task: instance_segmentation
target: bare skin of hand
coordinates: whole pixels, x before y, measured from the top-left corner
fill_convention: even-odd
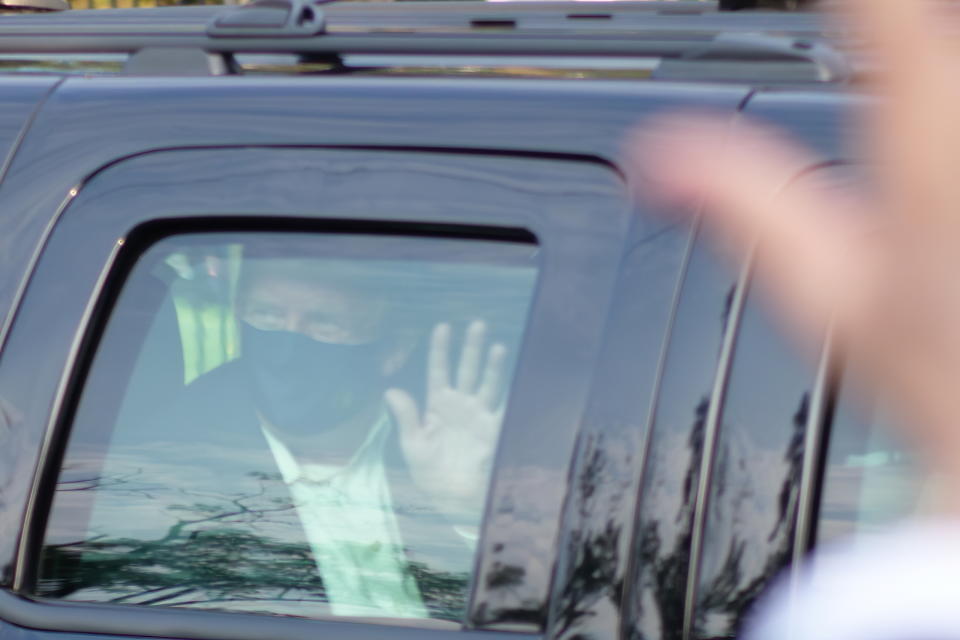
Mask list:
[[[428,358],[426,403],[422,414],[409,392],[394,388],[387,391],[385,398],[399,428],[401,446],[413,479],[419,489],[428,495],[442,512],[451,515],[478,515],[503,414],[499,399],[503,382],[506,348],[498,342],[489,347],[484,358],[487,327],[483,321],[474,321],[467,329],[455,381],[450,375],[450,352],[451,328],[449,324],[439,323],[433,330]]]
[[[859,113],[856,155],[871,167],[874,190],[858,198],[841,197],[802,181],[790,184],[799,167],[815,163],[809,153],[779,133],[742,120],[735,123],[704,115],[670,116],[646,123],[631,142],[631,165],[638,189],[664,202],[702,201],[705,223],[723,243],[743,253],[753,246],[761,284],[776,308],[799,337],[815,344],[828,325],[866,388],[891,404],[900,415],[908,436],[928,458],[929,464],[960,488],[960,172],[957,159],[960,154],[960,16],[946,14],[953,4],[926,0],[848,0],[836,5],[837,20],[849,20],[873,51],[876,71],[866,90],[879,99]],[[960,515],[960,492],[954,492],[954,515]]]

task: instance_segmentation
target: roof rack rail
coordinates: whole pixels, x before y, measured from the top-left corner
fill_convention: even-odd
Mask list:
[[[814,81],[835,82],[848,80],[852,74],[852,68],[846,57],[824,43],[806,39],[760,34],[735,34],[723,33],[715,36],[711,41],[692,48],[678,58],[664,59],[651,75],[656,79],[683,79],[790,83]],[[760,63],[755,65],[743,65],[744,61]]]
[[[243,54],[292,54],[306,61],[323,61],[341,70],[344,55],[494,56],[560,56],[590,58],[654,58],[662,61],[653,78],[708,79],[754,82],[767,76],[772,81],[843,81],[851,74],[843,55],[826,43],[819,18],[812,14],[749,13],[732,15],[718,12],[716,3],[700,2],[594,2],[588,7],[576,2],[516,3],[522,6],[467,2],[351,3],[327,4],[310,0],[256,0],[249,5],[79,12],[49,16],[13,16],[0,22],[0,54],[128,54],[127,74],[209,75],[237,72],[232,56]]]
[[[474,32],[498,26],[535,35],[547,35],[551,32],[593,31],[604,34],[670,32],[672,37],[682,34],[686,40],[691,36],[729,32],[752,32],[820,36],[823,28],[820,17],[814,13],[754,12],[720,12],[716,1],[688,0],[614,0],[591,2],[589,6],[573,1],[514,2],[510,3],[431,0],[398,2],[335,2],[321,5],[326,34],[445,31]],[[191,44],[190,39],[205,34],[207,23],[215,17],[234,15],[232,19],[257,20],[253,14],[264,13],[263,18],[275,22],[274,27],[289,31],[289,25],[277,22],[278,15],[288,15],[281,6],[256,3],[258,10],[252,12],[244,7],[210,5],[67,12],[53,16],[14,16],[18,20],[0,25],[0,43],[6,52],[21,44],[11,36],[56,35],[58,43],[67,35],[102,37],[107,47],[120,36],[136,34],[144,40],[144,46],[159,45],[165,36],[171,45]],[[317,9],[317,3],[303,2],[300,6]],[[261,36],[249,35],[263,39],[268,31],[259,29]],[[234,38],[250,32],[238,29]]]

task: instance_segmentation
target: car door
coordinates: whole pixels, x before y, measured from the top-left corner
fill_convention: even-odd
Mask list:
[[[388,633],[415,636],[486,627],[537,631],[536,609],[547,597],[566,477],[624,247],[631,236],[631,210],[618,176],[602,165],[563,160],[396,151],[249,148],[171,151],[146,154],[109,166],[85,183],[58,221],[39,259],[6,342],[0,376],[21,451],[36,437],[42,451],[35,478],[24,478],[27,513],[3,617],[27,637],[58,631],[188,637],[314,637],[318,633],[351,633],[366,637]],[[445,568],[434,547],[420,553],[419,605],[387,616],[338,613],[322,602],[333,581],[287,598],[277,575],[313,573],[292,538],[266,536],[259,527],[304,530],[279,520],[272,507],[291,515],[281,496],[255,507],[250,502],[279,481],[270,465],[247,468],[249,484],[209,484],[227,472],[228,453],[245,435],[213,439],[170,422],[144,427],[190,385],[236,360],[243,349],[236,320],[242,266],[258,261],[294,262],[308,253],[347,273],[376,262],[393,305],[407,304],[392,317],[423,325],[408,335],[409,391],[422,404],[423,368],[434,326],[449,322],[453,352],[459,353],[472,318],[487,321],[491,340],[506,346],[502,423],[490,478],[483,478],[485,515],[459,522],[448,512],[412,525],[412,538],[443,547],[439,529],[476,551],[457,570]],[[270,313],[257,310],[241,318],[269,331]],[[220,415],[242,396],[205,408]],[[405,272],[423,285],[415,291],[401,284]],[[223,453],[196,458],[205,449]]]

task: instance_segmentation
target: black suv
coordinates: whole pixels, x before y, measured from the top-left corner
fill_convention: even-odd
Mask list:
[[[853,36],[831,38],[815,13],[727,12],[708,2],[316,4],[265,0],[240,7],[183,7],[0,16],[0,452],[0,635],[6,639],[133,636],[199,639],[513,637],[700,640],[734,637],[763,589],[816,543],[884,526],[921,502],[910,457],[877,425],[858,425],[844,403],[841,371],[829,346],[805,360],[773,329],[751,287],[751,264],[717,260],[695,228],[635,202],[621,161],[634,125],[662,111],[694,109],[767,121],[787,130],[821,155],[818,164],[796,167],[796,180],[856,181],[840,144],[857,77],[870,69]]]

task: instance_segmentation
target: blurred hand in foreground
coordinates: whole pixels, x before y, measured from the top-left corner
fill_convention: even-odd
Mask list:
[[[700,115],[666,116],[645,124],[631,144],[631,167],[644,191],[665,202],[703,201],[706,225],[722,242],[742,251],[756,246],[757,273],[762,287],[801,339],[816,341],[831,321],[836,339],[870,391],[886,399],[910,426],[908,436],[927,456],[929,464],[960,489],[960,168],[960,38],[953,31],[960,19],[946,13],[954,4],[921,0],[850,0],[836,6],[837,20],[850,20],[875,55],[876,74],[871,77],[866,91],[880,98],[856,114],[858,130],[854,157],[862,157],[873,173],[873,190],[859,200],[830,193],[806,181],[790,184],[798,169],[816,162],[809,153],[777,132],[741,120],[731,126],[728,119]],[[960,516],[960,491],[954,491],[953,513]]]

